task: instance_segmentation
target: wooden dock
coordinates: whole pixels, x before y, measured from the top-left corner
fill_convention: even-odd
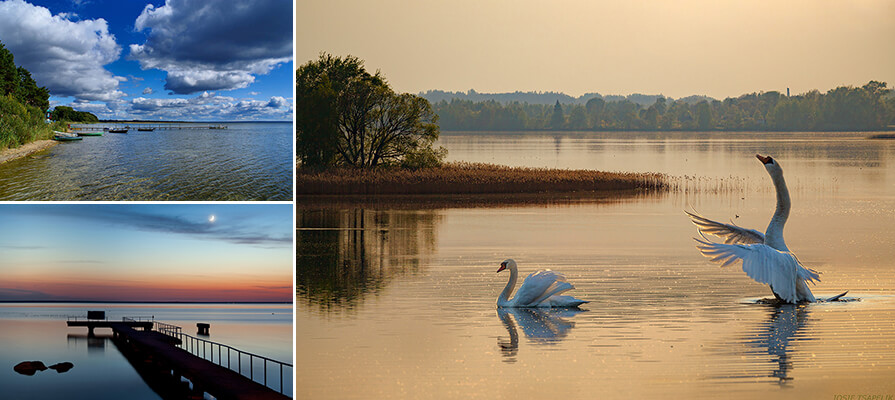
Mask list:
[[[152,330],[153,322],[141,321],[76,320],[67,322],[69,326],[86,326],[92,330],[98,327],[108,327],[112,329],[114,343],[151,387],[165,399],[202,398],[205,392],[221,400],[241,400],[245,399],[272,400],[290,399],[289,397],[226,367],[197,356],[177,346],[181,344],[181,339],[161,332]],[[190,382],[185,382],[180,378],[184,378]]]
[[[131,328],[140,328],[145,331],[151,330],[153,326],[153,322],[149,321],[121,321],[99,320],[88,320],[79,319],[75,320],[68,320],[66,324],[70,327],[88,327],[88,336],[94,336],[94,332],[95,328],[112,328],[114,333],[115,329],[114,325],[119,327],[124,326]]]

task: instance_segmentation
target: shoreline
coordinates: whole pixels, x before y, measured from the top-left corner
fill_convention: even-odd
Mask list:
[[[415,170],[396,168],[385,168],[373,170],[360,170],[349,168],[338,168],[316,171],[298,169],[296,173],[295,196],[350,195],[439,195],[530,194],[585,192],[646,191],[661,191],[669,188],[665,175],[654,173],[630,173],[559,169],[512,167],[490,164],[461,162],[446,164],[442,166]]]
[[[11,148],[0,150],[0,164],[4,164],[4,163],[28,156],[35,153],[48,149],[57,144],[59,142],[49,139],[47,140],[38,140],[30,142],[16,148]]]

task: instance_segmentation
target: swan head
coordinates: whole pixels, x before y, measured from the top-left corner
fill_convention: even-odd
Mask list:
[[[498,273],[508,268],[513,269],[517,268],[516,267],[516,262],[512,259],[507,259],[502,262],[501,261],[500,267],[497,271]]]
[[[782,170],[778,163],[770,156],[762,156],[756,153],[756,156],[764,165],[767,171],[771,174],[781,174]]]

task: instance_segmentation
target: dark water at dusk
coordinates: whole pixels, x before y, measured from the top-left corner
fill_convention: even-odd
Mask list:
[[[142,132],[132,129],[126,134],[106,133],[100,137],[84,137],[82,141],[60,143],[47,151],[0,165],[0,200],[278,200],[289,201],[292,197],[293,145],[291,123],[226,123],[228,129],[213,129],[158,130],[151,132]]]
[[[95,338],[87,338],[87,328],[66,327],[66,318],[72,316],[86,317],[86,310],[104,310],[109,320],[120,320],[124,316],[146,318],[183,327],[184,333],[196,336],[196,322],[205,322],[211,325],[207,340],[229,345],[238,349],[292,364],[292,304],[120,304],[0,303],[0,342],[3,350],[0,354],[0,398],[9,399],[161,399],[158,395],[147,385],[111,340],[111,329],[97,328]],[[43,361],[47,366],[60,362],[70,362],[75,365],[69,372],[59,373],[52,370],[40,371],[32,376],[21,375],[12,369],[19,361]],[[292,371],[287,369],[284,379],[285,393],[292,394]]]
[[[332,399],[395,398],[679,398],[783,399],[895,394],[895,148],[895,141],[867,140],[862,133],[722,134],[670,133],[548,134],[476,135],[443,134],[440,144],[449,149],[449,159],[512,165],[669,173],[679,189],[668,193],[600,198],[583,196],[526,204],[419,203],[408,200],[297,204],[296,391],[298,398]],[[755,302],[772,295],[767,286],[752,281],[737,266],[722,268],[703,257],[693,245],[696,229],[682,211],[693,208],[710,218],[764,231],[774,210],[775,192],[755,153],[771,155],[782,165],[794,205],[785,232],[787,243],[805,265],[821,272],[821,282],[810,289],[820,298],[848,291],[848,302],[774,306]],[[497,310],[495,303],[509,276],[495,273],[504,258],[515,258],[522,276],[544,267],[563,272],[576,288],[568,294],[590,301],[580,312],[541,310]]]

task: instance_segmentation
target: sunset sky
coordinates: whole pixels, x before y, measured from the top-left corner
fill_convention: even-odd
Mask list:
[[[576,96],[589,92],[625,95],[633,93],[662,94],[676,98],[697,94],[722,99],[752,92],[791,89],[793,95],[815,89],[823,92],[841,85],[860,86],[874,79],[895,85],[895,52],[891,51],[895,31],[895,2],[886,0],[835,1],[831,0],[753,1],[679,0],[640,1],[618,0],[564,0],[560,1],[518,0],[481,1],[473,0],[445,1],[438,0],[404,1],[307,0],[296,2],[296,66],[302,65],[323,51],[342,56],[350,54],[365,60],[368,71],[381,70],[396,91],[416,93],[432,89],[481,92],[556,91]]]
[[[1,204],[0,213],[3,228],[0,232],[0,301],[51,300],[138,301],[291,301],[294,294],[292,282],[292,206],[288,204],[217,204],[195,205],[163,204],[62,205],[46,204]]]
[[[237,3],[230,0],[0,0],[0,40],[14,55],[16,64],[29,70],[39,86],[46,86],[51,92],[51,106],[64,105],[94,113],[102,119],[193,120],[292,120],[292,2],[280,0],[243,0]]]

